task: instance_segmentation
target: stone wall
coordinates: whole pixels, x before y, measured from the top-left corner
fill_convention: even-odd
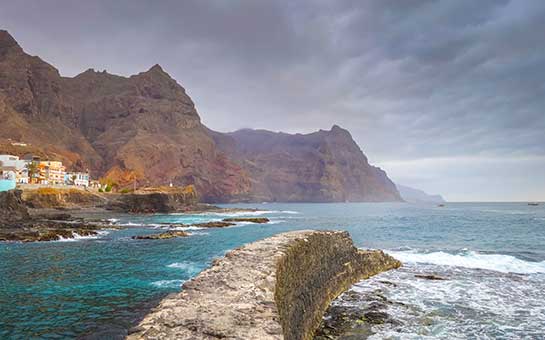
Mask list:
[[[182,292],[167,297],[130,332],[128,339],[286,339],[292,340],[311,339],[329,303],[337,296],[357,281],[386,270],[399,267],[401,263],[380,251],[362,251],[355,248],[347,232],[335,231],[295,231],[277,235],[267,239],[252,243],[229,252],[224,258],[214,261],[213,265],[185,284]]]

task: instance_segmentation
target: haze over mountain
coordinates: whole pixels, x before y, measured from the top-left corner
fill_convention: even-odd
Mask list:
[[[397,188],[403,200],[410,203],[441,203],[446,202],[441,195],[435,195],[429,194],[421,190],[413,188],[398,184],[396,184],[396,188]]]
[[[185,86],[195,102],[204,124],[215,131],[227,132],[249,127],[294,133],[308,133],[337,124],[349,129],[355,141],[364,148],[365,153],[397,182],[427,191],[444,193],[449,201],[545,200],[545,133],[545,87],[545,51],[541,47],[544,28],[545,2],[538,0],[385,1],[381,0],[349,1],[197,1],[155,2],[143,0],[94,1],[80,2],[57,0],[54,7],[46,0],[3,1],[0,13],[1,27],[9,30],[30,54],[38,55],[57,67],[62,75],[72,77],[91,67],[128,77],[159,63],[175,79]]]
[[[48,158],[59,158],[71,169],[90,169],[93,175],[107,178],[124,186],[138,185],[142,186],[174,184],[179,185],[194,184],[203,200],[216,202],[229,201],[400,201],[399,193],[383,171],[370,165],[365,156],[347,131],[335,125],[331,130],[305,135],[276,134],[268,131],[240,131],[229,134],[214,133],[203,125],[192,101],[183,88],[157,64],[147,71],[128,77],[122,77],[90,69],[72,78],[62,77],[56,69],[39,58],[26,54],[11,35],[6,31],[0,31],[0,121],[0,152],[33,152]],[[13,150],[12,141],[32,144],[27,148]]]

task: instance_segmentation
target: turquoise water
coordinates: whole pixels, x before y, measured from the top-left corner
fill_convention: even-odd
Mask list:
[[[0,339],[74,338],[88,335],[95,338],[113,338],[124,335],[127,328],[159,298],[168,293],[178,291],[181,284],[210,264],[211,260],[240,245],[292,229],[341,229],[349,231],[358,247],[385,249],[406,264],[402,270],[387,273],[359,285],[362,291],[379,289],[392,300],[403,302],[408,309],[391,308],[390,312],[405,325],[399,329],[377,326],[376,337],[473,337],[480,334],[485,338],[542,337],[545,324],[545,205],[534,207],[521,203],[480,204],[476,203],[452,203],[443,208],[405,204],[277,204],[235,205],[239,207],[257,207],[260,211],[249,215],[268,216],[272,221],[269,225],[241,224],[231,228],[191,230],[192,237],[167,240],[133,240],[130,236],[164,231],[165,223],[186,223],[218,220],[231,215],[204,214],[200,215],[156,215],[123,217],[114,222],[128,226],[126,230],[111,231],[96,238],[84,238],[73,241],[24,244],[16,243],[0,243]],[[434,282],[415,279],[413,274],[430,272],[446,276],[448,281]],[[384,278],[397,282],[396,288],[380,286]],[[423,325],[419,320],[425,316],[432,319]]]
[[[16,183],[14,180],[0,179],[0,192],[5,191],[11,190],[15,188],[16,187]]]

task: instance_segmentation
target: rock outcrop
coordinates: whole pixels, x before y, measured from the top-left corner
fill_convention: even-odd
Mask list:
[[[29,216],[28,210],[21,197],[23,191],[17,190],[9,190],[11,191],[0,192],[0,229],[2,226],[6,226],[14,222],[17,222],[27,220]]]
[[[98,223],[87,223],[78,219],[72,219],[70,215],[66,214],[56,214],[45,216],[31,215],[28,210],[26,204],[22,198],[22,191],[18,190],[12,190],[4,192],[0,192],[0,241],[17,241],[21,242],[50,241],[58,240],[62,238],[73,238],[79,236],[92,236],[97,235],[99,230],[112,227]]]
[[[88,70],[72,78],[61,77],[58,70],[38,57],[27,55],[8,32],[0,30],[0,148],[0,153],[14,153],[21,156],[29,152],[45,159],[60,159],[72,170],[90,169],[93,177],[104,177],[122,187],[166,185],[172,183],[176,186],[194,185],[203,202],[256,201],[303,201],[318,202],[341,201],[395,201],[400,199],[396,189],[383,171],[369,165],[366,158],[347,131],[337,127],[307,135],[280,134],[264,131],[241,131],[229,134],[223,134],[211,131],[202,124],[193,102],[184,89],[157,64],[147,71],[128,77]],[[24,142],[27,146],[13,146],[11,141]]]
[[[181,237],[188,237],[190,234],[184,231],[170,231],[156,234],[140,235],[135,236],[131,237],[134,239],[143,240],[156,240],[169,239]]]
[[[386,270],[399,267],[401,263],[380,251],[362,251],[354,247],[347,232],[333,231],[296,231],[277,235],[245,246],[230,252],[222,259],[214,261],[212,267],[204,271],[195,278],[185,283],[182,292],[166,298],[130,332],[128,339],[267,339],[311,339],[330,301],[356,282]]]
[[[31,208],[42,209],[47,209],[51,208],[55,209],[64,208],[73,208],[94,207],[105,203],[106,199],[94,193],[81,189],[68,189],[46,188],[33,189],[23,190],[22,198],[25,204]]]
[[[195,205],[199,202],[194,186],[189,186],[182,188],[149,188],[131,193],[119,195],[107,204],[107,209],[131,213],[165,213],[185,211],[195,209]]]

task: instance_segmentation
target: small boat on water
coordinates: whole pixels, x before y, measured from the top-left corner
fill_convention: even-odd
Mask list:
[[[445,207],[445,204],[438,204],[438,207]]]
[[[537,206],[540,204],[536,202],[529,202],[528,205],[531,206]]]

